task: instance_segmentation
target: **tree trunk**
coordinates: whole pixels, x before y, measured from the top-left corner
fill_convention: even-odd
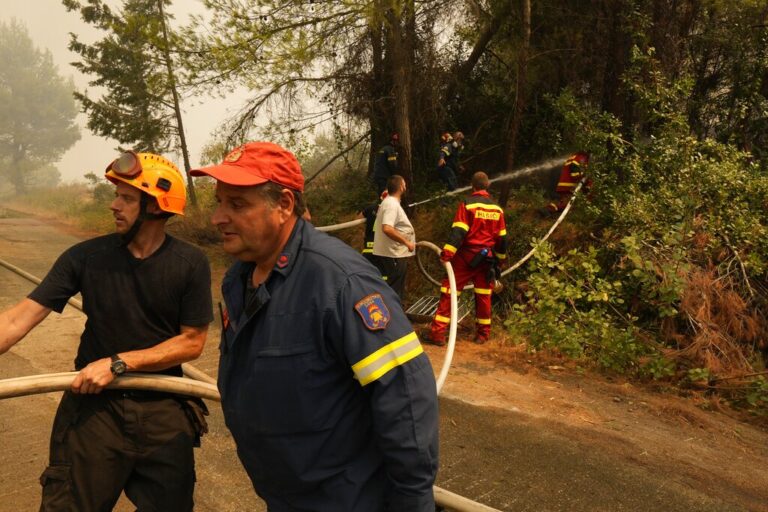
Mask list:
[[[508,173],[514,168],[517,144],[527,97],[527,84],[528,64],[530,49],[531,23],[531,0],[523,0],[522,9],[522,37],[521,46],[518,58],[518,70],[515,91],[516,97],[515,108],[509,130],[505,167]],[[508,180],[503,183],[499,201],[502,208],[506,207],[509,197],[512,183]]]
[[[10,180],[17,194],[25,194],[27,191],[25,176],[25,169],[21,168],[25,160],[24,156],[26,152],[25,148],[20,144],[16,144],[12,159],[10,170]]]
[[[373,173],[377,152],[384,143],[385,133],[387,129],[386,120],[382,114],[381,102],[387,94],[387,89],[384,85],[385,81],[383,45],[384,30],[380,14],[384,9],[381,0],[375,0],[375,11],[371,17],[370,28],[370,33],[372,56],[372,69],[370,91],[369,123],[370,127],[370,142],[368,169],[367,176],[371,177]]]
[[[413,54],[415,34],[414,21],[414,5],[413,0],[405,0],[398,5],[402,8],[399,13],[389,10],[388,17],[391,28],[391,37],[388,41],[391,45],[393,71],[395,114],[395,126],[399,134],[400,142],[398,161],[399,171],[405,180],[409,191],[413,191],[411,119],[411,74],[413,66]]]
[[[170,55],[168,35],[164,11],[163,0],[158,0],[159,10],[164,42],[163,47],[168,76],[169,84],[173,99],[174,108],[177,124],[178,133],[184,164],[185,172],[187,179],[187,187],[191,203],[194,208],[197,208],[197,200],[193,181],[190,173],[191,167],[182,118],[172,61]]]

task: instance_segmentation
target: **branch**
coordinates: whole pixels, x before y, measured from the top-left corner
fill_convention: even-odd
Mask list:
[[[365,139],[371,134],[370,130],[366,132],[358,139],[349,146],[334,156],[319,169],[315,174],[305,181],[305,187],[315,179],[319,175],[325,170],[335,161],[339,158],[347,153],[356,147]]]

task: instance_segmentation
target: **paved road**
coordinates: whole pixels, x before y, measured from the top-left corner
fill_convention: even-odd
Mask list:
[[[639,462],[623,460],[600,450],[581,433],[570,432],[549,422],[508,411],[473,407],[459,401],[441,400],[441,469],[438,484],[450,490],[504,510],[529,511],[686,511],[721,512],[765,509],[765,503],[741,499],[742,506],[726,503],[716,497],[724,494],[700,488],[690,481],[660,474]],[[49,394],[0,401],[0,512],[37,510],[39,497],[38,477],[46,463],[49,427],[60,394]],[[224,427],[217,404],[210,404],[212,413],[210,420],[211,431],[197,455],[198,483],[195,498],[199,512],[260,511],[265,507],[255,496],[234,454],[234,446]],[[0,379],[70,369],[83,323],[82,314],[68,307],[62,315],[53,314],[11,351],[0,358]],[[78,240],[32,219],[0,219],[0,257],[42,277],[60,251]],[[0,309],[9,306],[31,290],[30,283],[0,268]],[[216,343],[210,342],[202,358],[194,364],[205,371],[216,374]],[[116,510],[133,510],[124,499]],[[219,334],[212,331],[210,339],[215,340]]]

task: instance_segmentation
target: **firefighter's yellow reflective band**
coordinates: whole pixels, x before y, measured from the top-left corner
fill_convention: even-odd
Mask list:
[[[373,249],[371,248],[367,248],[360,251],[364,254],[371,254],[373,253]]]
[[[505,253],[496,253],[495,257],[500,260],[503,260],[507,258],[507,254]]]
[[[467,231],[469,230],[469,226],[465,223],[461,222],[455,222],[452,224],[452,228],[457,227]]]
[[[476,294],[485,295],[491,295],[493,290],[489,289],[476,288],[474,289]]]
[[[436,322],[445,323],[449,323],[450,321],[450,319],[451,318],[440,315],[435,315],[435,320]]]
[[[506,229],[502,229],[499,234],[499,236],[505,236],[507,235],[507,231]]]
[[[412,331],[405,336],[388,344],[351,367],[362,387],[378,379],[387,373],[392,369],[409,361],[423,352],[422,347],[415,332]]]
[[[445,293],[446,294],[450,293],[450,289],[446,287],[441,287],[440,289],[441,293]],[[457,296],[459,296],[461,295],[461,291],[459,291],[458,293],[457,291]]]
[[[474,209],[479,208],[498,211],[503,212],[503,209],[499,206],[491,204],[481,203],[474,203],[466,205],[466,209],[470,210]]]
[[[477,318],[476,321],[476,323],[483,325],[491,325],[491,319],[485,319]]]
[[[455,253],[457,250],[457,248],[449,244],[445,244],[444,247],[445,250]]]
[[[577,185],[577,183],[571,183],[561,182],[556,186],[561,187],[576,187]]]

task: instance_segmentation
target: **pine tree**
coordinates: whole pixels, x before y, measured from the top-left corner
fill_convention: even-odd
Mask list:
[[[91,45],[81,42],[76,34],[70,34],[70,50],[80,55],[80,60],[72,65],[85,74],[95,77],[90,83],[97,91],[82,91],[75,94],[88,118],[88,126],[94,133],[113,138],[137,151],[160,153],[179,147],[183,155],[191,204],[196,205],[193,183],[189,175],[190,167],[178,98],[177,83],[171,59],[172,34],[169,35],[163,8],[170,4],[170,0],[124,0],[121,11],[114,11],[102,0],[89,0],[85,6],[79,0],[62,0],[68,11],[78,11],[84,21],[105,32],[105,37]]]

